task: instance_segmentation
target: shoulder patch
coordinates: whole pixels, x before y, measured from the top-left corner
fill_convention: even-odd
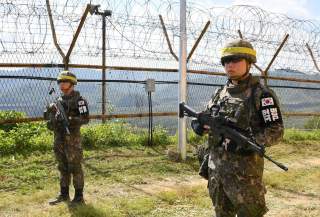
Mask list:
[[[87,115],[89,113],[88,106],[86,100],[81,97],[79,97],[77,104],[78,102],[78,108],[80,115]]]
[[[269,105],[274,105],[274,102],[273,97],[264,97],[266,98],[262,98],[261,101],[262,107],[271,106]]]
[[[264,125],[268,126],[268,125],[281,122],[282,124],[282,118],[279,106],[276,99],[271,92],[265,92],[261,95],[260,100],[260,107],[259,112]]]

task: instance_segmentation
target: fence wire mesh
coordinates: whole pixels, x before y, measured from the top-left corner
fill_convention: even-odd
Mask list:
[[[268,72],[272,76],[289,78],[280,80],[269,80],[269,84],[279,96],[284,113],[311,113],[317,115],[320,111],[319,87],[320,78],[316,61],[320,55],[319,23],[315,21],[293,19],[281,14],[276,14],[251,6],[234,6],[227,8],[209,8],[198,3],[189,1],[187,16],[188,50],[190,51],[208,21],[212,22],[197,47],[188,64],[188,69],[196,72],[188,74],[188,103],[200,110],[218,86],[225,84],[226,76],[214,76],[212,72],[222,72],[219,57],[219,51],[227,40],[239,38],[239,30],[243,37],[252,42],[258,53],[258,66],[265,70],[285,36],[290,35]],[[151,78],[156,80],[156,91],[152,96],[154,113],[177,113],[178,93],[178,63],[169,50],[163,27],[158,16],[161,14],[174,52],[178,54],[179,36],[179,2],[170,0],[166,1],[118,0],[104,1],[69,0],[67,1],[50,1],[52,14],[58,42],[64,53],[68,50],[87,4],[101,4],[101,8],[114,11],[112,17],[107,18],[106,31],[106,60],[107,64],[106,81],[106,98],[108,114],[140,114],[148,112],[148,100],[144,87],[145,80]],[[26,1],[18,0],[5,0],[0,2],[0,110],[13,110],[25,112],[29,117],[41,117],[43,109],[52,98],[48,94],[48,90],[57,84],[54,79],[63,67],[63,61],[53,42],[46,1],[37,0]],[[77,88],[89,100],[91,114],[96,115],[101,114],[102,100],[101,69],[102,49],[101,16],[88,14],[70,58],[70,63],[77,67],[71,69],[78,77],[80,81]],[[155,117],[155,123],[175,130],[177,126],[176,116]],[[289,115],[286,119],[286,126],[302,128],[309,117],[298,118]],[[139,126],[147,126],[147,117],[126,119]],[[293,82],[290,78],[314,80],[312,82]],[[253,73],[258,74],[262,73],[253,66]],[[127,67],[122,70],[116,66]],[[154,70],[147,70],[143,68],[151,68]]]

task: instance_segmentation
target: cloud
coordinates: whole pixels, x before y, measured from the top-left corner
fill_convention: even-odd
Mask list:
[[[231,4],[234,5],[251,5],[260,7],[265,10],[274,12],[278,13],[282,13],[295,18],[310,19],[314,18],[308,9],[308,1],[306,0],[253,0],[233,0]]]

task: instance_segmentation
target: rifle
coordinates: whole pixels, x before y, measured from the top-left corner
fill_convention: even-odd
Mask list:
[[[61,122],[65,130],[67,135],[69,136],[70,134],[69,126],[69,122],[68,118],[66,114],[63,106],[59,100],[57,100],[55,104],[54,102],[54,106],[56,110],[56,117],[57,121]],[[54,88],[53,88],[49,91],[49,95],[53,95],[51,94],[56,93]]]
[[[218,115],[213,116],[210,112],[197,112],[183,102],[178,106],[180,107],[179,112],[179,117],[182,118],[185,116],[189,117],[193,117],[197,119],[201,126],[208,125],[214,132],[227,138],[238,144],[236,145],[243,146],[245,143],[249,149],[259,154],[260,156],[265,158],[273,163],[283,170],[288,171],[288,167],[274,160],[269,156],[265,154],[265,150],[263,146],[257,143],[251,139],[247,137],[238,131],[234,125],[234,122],[226,118],[222,117]]]

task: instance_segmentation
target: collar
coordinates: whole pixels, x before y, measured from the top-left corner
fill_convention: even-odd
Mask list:
[[[77,91],[73,90],[70,94],[71,95],[65,95],[63,94],[61,95],[62,99],[67,100],[68,100],[78,95],[79,95],[81,94]]]
[[[239,81],[236,85],[232,83],[230,79],[227,81],[226,88],[228,92],[233,93],[240,93],[244,91],[253,86],[257,85],[259,82],[259,78],[254,76],[251,75],[253,74],[249,74],[249,75],[246,79]]]

